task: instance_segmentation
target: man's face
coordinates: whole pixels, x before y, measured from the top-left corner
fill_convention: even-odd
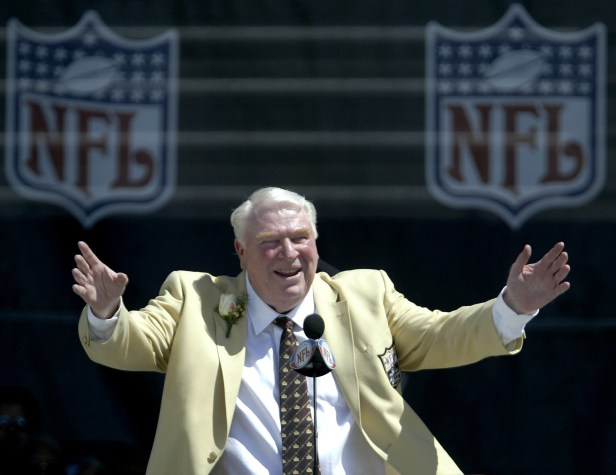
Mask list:
[[[315,275],[319,256],[316,247],[316,241],[307,215],[301,210],[280,209],[257,212],[250,218],[246,228],[245,246],[235,240],[235,248],[240,260],[241,267],[248,272],[251,284],[260,298],[278,312],[283,313],[287,312],[299,304],[309,290]]]

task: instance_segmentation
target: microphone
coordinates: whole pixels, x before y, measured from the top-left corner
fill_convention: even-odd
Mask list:
[[[305,318],[304,325],[304,332],[308,338],[316,340],[320,338],[324,332],[324,321],[320,315],[314,313],[309,315]]]
[[[334,357],[330,347],[324,339],[320,338],[324,331],[324,321],[320,315],[315,313],[306,317],[304,324],[304,333],[309,338],[300,344],[293,355],[290,364],[291,368],[303,375],[315,378],[322,376],[330,372],[336,365]]]
[[[304,332],[308,339],[301,343],[297,348],[291,359],[290,365],[292,369],[303,375],[308,376],[313,378],[313,418],[314,425],[313,438],[313,448],[314,452],[313,463],[313,473],[319,473],[318,450],[317,409],[317,389],[316,378],[325,375],[332,371],[336,366],[335,360],[331,349],[324,339],[320,338],[324,332],[324,321],[320,315],[314,313],[305,317],[304,324]]]

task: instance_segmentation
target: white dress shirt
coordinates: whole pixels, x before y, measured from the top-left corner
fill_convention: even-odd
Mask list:
[[[271,322],[280,315],[261,300],[252,288],[247,276],[248,306],[248,322],[246,342],[246,359],[234,415],[225,451],[212,473],[216,475],[242,475],[249,473],[256,475],[282,475],[281,453],[281,432],[279,416],[278,355],[282,329]],[[352,474],[357,475],[384,475],[385,464],[364,438],[337,386],[332,373],[316,378],[307,378],[309,396],[312,404],[313,398],[313,381],[317,386],[317,423],[319,462],[322,475]],[[302,302],[286,315],[295,322],[294,332],[299,342],[306,339],[302,329],[305,317],[316,312],[312,290]]]
[[[248,313],[245,364],[233,419],[225,451],[211,473],[215,475],[243,475],[247,473],[258,475],[282,475],[280,425],[278,399],[278,351],[282,329],[271,322],[279,315],[260,299],[253,289],[247,275]],[[316,379],[317,389],[317,423],[319,460],[322,475],[350,474],[355,475],[384,475],[385,463],[372,449],[361,433],[338,387],[332,372]],[[493,309],[493,320],[498,333],[505,347],[524,334],[524,327],[538,312],[528,315],[518,315],[507,306],[502,297],[503,289],[497,299]],[[300,342],[306,338],[302,329],[305,317],[316,312],[312,289],[302,302],[287,315],[296,323],[294,333]],[[88,309],[88,319],[93,337],[99,341],[108,339],[113,332],[118,316],[105,320],[97,318]],[[312,402],[313,392],[313,378],[307,378],[309,394]]]

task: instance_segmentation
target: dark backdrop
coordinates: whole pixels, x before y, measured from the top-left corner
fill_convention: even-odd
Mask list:
[[[252,189],[267,185],[290,187],[313,199],[319,211],[320,257],[339,269],[365,267],[386,269],[401,291],[418,304],[445,310],[494,297],[504,285],[508,269],[525,242],[533,245],[535,258],[563,239],[572,258],[572,289],[529,324],[524,351],[514,358],[490,359],[469,367],[411,374],[405,379],[405,395],[465,472],[495,474],[610,473],[616,470],[612,453],[616,427],[616,401],[612,378],[616,327],[612,272],[616,261],[613,239],[616,228],[615,174],[611,165],[613,107],[613,36],[608,33],[608,174],[605,188],[593,202],[579,208],[542,211],[515,231],[488,212],[448,209],[431,199],[424,184],[424,26],[433,19],[451,28],[485,28],[498,20],[511,2],[470,0],[466,2],[332,1],[104,1],[97,2],[24,0],[0,5],[0,21],[16,17],[31,28],[54,32],[73,26],[87,8],[95,8],[108,25],[127,37],[146,37],[175,26],[181,39],[177,193],[170,203],[151,214],[110,216],[86,230],[65,209],[19,197],[0,173],[0,384],[21,384],[34,392],[44,411],[44,430],[69,446],[89,441],[124,445],[146,455],[155,428],[162,376],[119,372],[91,364],[79,346],[76,325],[82,302],[71,292],[71,268],[77,240],[86,239],[105,262],[131,279],[125,299],[130,307],[141,306],[156,293],[166,274],[177,268],[231,274],[238,272],[227,215]],[[580,29],[601,21],[612,31],[616,21],[606,2],[522,2],[534,19],[548,28]]]

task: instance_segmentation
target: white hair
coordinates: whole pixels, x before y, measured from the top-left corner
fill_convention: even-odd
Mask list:
[[[270,209],[280,209],[287,208],[304,211],[309,219],[315,240],[318,236],[316,226],[316,209],[313,203],[308,200],[304,197],[292,191],[274,187],[268,187],[259,189],[252,193],[248,199],[232,212],[230,219],[236,238],[240,243],[245,244],[246,234],[246,225],[249,218],[255,213],[261,210]]]

